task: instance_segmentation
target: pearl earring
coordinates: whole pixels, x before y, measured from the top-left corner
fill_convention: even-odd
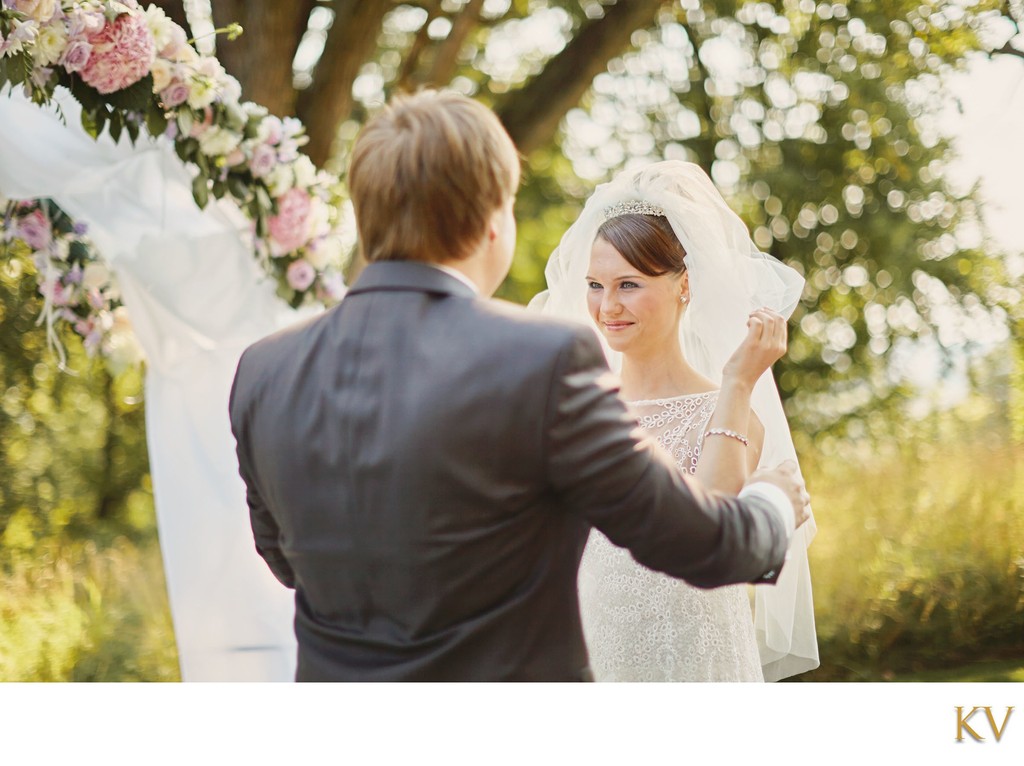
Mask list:
[[[684,304],[686,304],[688,300],[688,298],[684,295],[680,295],[680,302]]]

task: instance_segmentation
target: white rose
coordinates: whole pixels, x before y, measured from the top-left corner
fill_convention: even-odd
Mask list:
[[[170,84],[173,77],[173,65],[165,59],[158,58],[153,61],[150,72],[153,78],[153,89],[154,93],[159,93],[165,89]]]
[[[326,235],[330,230],[330,210],[328,206],[324,201],[314,195],[311,199],[311,204],[309,216],[309,229],[311,237],[320,237]]]
[[[232,152],[239,146],[242,136],[218,126],[213,126],[204,132],[199,138],[200,151],[207,156],[215,156],[226,155]]]
[[[222,95],[222,100],[226,102],[236,103],[240,101],[242,93],[242,89],[240,83],[235,77],[226,74],[220,80],[219,89]]]
[[[55,13],[57,8],[56,0],[38,0],[34,10],[31,13],[31,17],[37,21],[44,22],[51,20]]]
[[[343,254],[342,243],[338,237],[324,237],[306,248],[306,258],[318,271],[322,271],[329,265],[340,265]]]
[[[299,155],[292,166],[295,176],[295,185],[305,188],[312,186],[317,181],[317,169],[310,159],[304,155]]]
[[[167,16],[163,9],[151,4],[145,12],[147,26],[154,40],[156,50],[160,51],[167,47],[172,41],[173,37],[173,23]]]
[[[264,178],[272,196],[277,198],[291,189],[294,185],[294,175],[290,167],[286,165],[278,165]]]
[[[98,263],[90,263],[85,267],[81,283],[84,290],[88,290],[99,289],[105,286],[110,280],[110,273],[105,265]]]
[[[68,38],[63,23],[46,25],[40,29],[36,37],[36,43],[34,51],[34,57],[37,64],[43,66],[48,66],[54,64],[59,60],[67,45]]]

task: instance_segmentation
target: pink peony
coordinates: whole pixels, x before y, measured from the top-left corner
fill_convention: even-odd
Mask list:
[[[298,188],[293,188],[278,198],[278,214],[269,219],[269,228],[275,251],[279,255],[291,252],[302,246],[308,240],[309,218],[311,207],[311,200],[307,192]]]
[[[23,240],[34,250],[41,250],[49,246],[52,239],[50,222],[41,210],[36,210],[19,221],[17,229],[17,236]]]
[[[67,72],[79,72],[87,66],[92,51],[92,47],[85,39],[80,39],[71,41],[65,50],[59,62]]]
[[[80,73],[81,79],[101,93],[110,93],[125,89],[139,81],[148,74],[155,56],[155,45],[144,16],[132,13],[124,13],[105,25],[101,31],[88,36],[88,42],[93,46],[92,54],[86,66]]]
[[[301,292],[306,290],[314,283],[316,276],[316,272],[313,266],[307,261],[303,259],[299,259],[290,264],[287,270],[286,276],[288,284],[294,289]]]

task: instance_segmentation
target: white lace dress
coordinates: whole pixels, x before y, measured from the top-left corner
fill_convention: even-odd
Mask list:
[[[603,534],[593,529],[586,547],[579,574],[579,595],[585,637],[595,678],[599,681],[763,681],[747,586],[740,584],[705,591],[637,564],[626,550],[613,546]],[[701,394],[629,403],[642,428],[656,437],[681,468],[694,473],[702,445],[704,433],[717,401],[717,391]]]

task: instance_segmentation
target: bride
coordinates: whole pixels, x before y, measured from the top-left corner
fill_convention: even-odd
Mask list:
[[[752,470],[796,458],[788,426],[769,368],[785,352],[786,320],[798,302],[804,281],[795,271],[756,249],[743,225],[698,165],[662,161],[637,172],[626,172],[598,188],[551,257],[546,272],[549,289],[533,301],[543,312],[590,321],[598,330],[612,366],[620,372],[623,394],[642,427],[670,453],[680,468],[697,477],[703,486],[734,494]],[[753,619],[747,585],[703,590],[643,568],[596,530],[591,533],[580,570],[579,591],[583,626],[596,680],[641,681],[772,681],[816,668],[818,659],[806,548],[815,530],[813,519],[796,531],[780,580],[773,586],[756,586]]]

